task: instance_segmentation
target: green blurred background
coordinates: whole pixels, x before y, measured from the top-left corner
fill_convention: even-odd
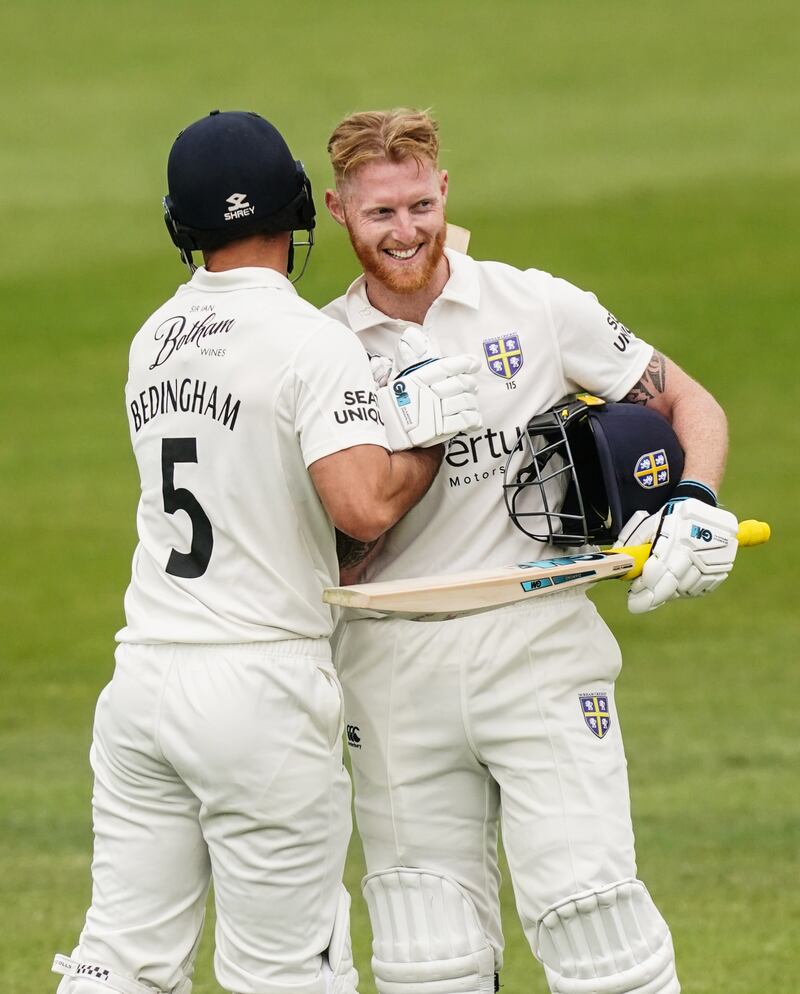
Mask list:
[[[2,108],[0,191],[3,205],[0,489],[0,987],[15,994],[53,990],[52,954],[72,949],[88,902],[91,835],[88,749],[94,700],[108,678],[133,546],[137,484],[122,400],[128,342],[143,319],[185,276],[160,219],[167,150],[180,128],[213,108],[257,110],[277,123],[312,176],[319,208],[329,176],[324,149],[330,130],[347,111],[404,104],[433,108],[442,123],[443,163],[451,172],[450,218],[471,228],[473,255],[546,269],[594,291],[620,318],[706,383],[730,413],[732,448],[723,498],[741,517],[759,516],[773,523],[772,545],[743,553],[729,582],[708,602],[676,604],[643,619],[627,615],[622,588],[607,584],[595,594],[622,642],[627,664],[616,691],[628,748],[640,871],[673,929],[684,990],[696,994],[795,994],[800,966],[800,816],[794,507],[798,489],[797,349],[800,108],[797,61],[800,14],[796,0],[666,2],[534,0],[302,4],[87,0],[6,2],[0,13]],[[302,293],[319,305],[338,293],[357,273],[343,234],[323,216]],[[547,989],[516,922],[510,886],[505,884],[506,991],[541,993]],[[353,933],[362,994],[373,994],[366,913],[358,891],[362,856],[354,839],[347,875],[354,898]],[[196,994],[216,993],[208,929],[196,972]]]

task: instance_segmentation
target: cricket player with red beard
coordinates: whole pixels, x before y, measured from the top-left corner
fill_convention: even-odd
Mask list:
[[[502,959],[497,842],[501,825],[518,911],[533,953],[542,962],[551,991],[573,994],[675,994],[680,990],[669,928],[637,875],[625,758],[613,693],[621,662],[618,644],[581,588],[471,617],[425,624],[389,617],[356,617],[342,625],[336,662],[344,687],[357,816],[368,872],[363,885],[373,930],[373,969],[380,994],[484,994],[496,990]],[[662,513],[635,516],[620,536],[620,544],[656,540],[642,577],[630,588],[629,607],[634,614],[654,609],[668,600],[709,592],[729,574],[736,551],[737,518],[716,504],[727,451],[726,418],[714,398],[670,360],[630,332],[592,294],[541,271],[476,260],[445,248],[448,173],[439,167],[438,127],[426,112],[399,110],[355,113],[337,125],[328,146],[336,183],[325,195],[331,216],[346,228],[364,273],[324,311],[350,327],[370,354],[377,379],[408,364],[408,349],[396,353],[401,336],[416,343],[416,354],[469,353],[484,358],[478,377],[485,430],[457,435],[429,492],[378,545],[348,543],[341,561],[350,578],[375,581],[460,571],[543,558],[555,550],[524,537],[501,510],[502,467],[527,421],[578,390],[653,409],[668,418],[686,454],[682,478]],[[605,704],[602,730],[584,720],[582,701],[589,692]],[[722,550],[708,556],[694,534],[698,521],[721,537]]]

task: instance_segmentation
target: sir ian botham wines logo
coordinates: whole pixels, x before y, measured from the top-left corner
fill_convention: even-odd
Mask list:
[[[248,202],[246,194],[238,193],[234,193],[226,199],[231,209],[224,214],[225,221],[230,221],[254,214],[255,210]]]

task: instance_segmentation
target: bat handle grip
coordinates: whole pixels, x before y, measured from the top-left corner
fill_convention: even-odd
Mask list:
[[[615,553],[621,553],[629,556],[633,558],[634,564],[628,572],[621,576],[621,579],[628,580],[632,580],[641,575],[644,564],[650,554],[652,545],[649,543],[640,545],[620,547],[616,547],[608,551]]]
[[[770,525],[766,522],[753,519],[748,519],[739,523],[737,535],[739,545],[747,547],[768,543],[771,533]]]
[[[747,519],[739,523],[737,534],[738,544],[743,547],[749,547],[764,544],[769,541],[771,532],[769,524],[765,522],[752,519]],[[652,546],[648,544],[635,546],[619,547],[609,550],[615,553],[623,553],[632,557],[635,565],[621,578],[628,580],[632,580],[641,575],[644,564],[650,554]]]

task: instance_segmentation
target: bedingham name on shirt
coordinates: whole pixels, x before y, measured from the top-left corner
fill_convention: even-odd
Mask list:
[[[137,432],[146,424],[162,414],[174,412],[198,414],[210,417],[233,431],[242,402],[228,393],[223,396],[216,385],[211,385],[205,380],[188,378],[164,380],[143,390],[130,402],[129,406],[134,427]]]

